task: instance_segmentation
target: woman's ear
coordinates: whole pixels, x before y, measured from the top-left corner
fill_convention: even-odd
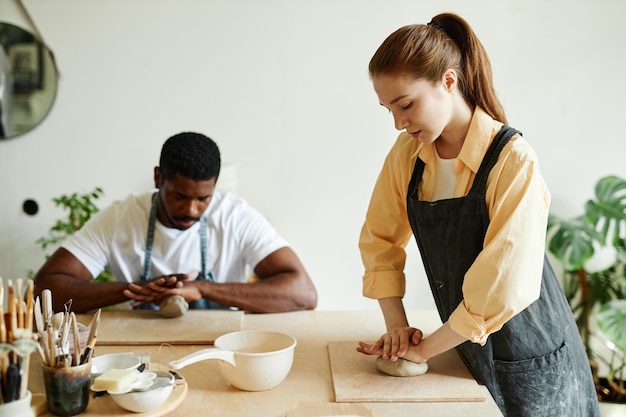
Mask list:
[[[458,83],[458,79],[456,71],[452,69],[448,69],[444,72],[443,77],[443,84],[446,90],[446,91],[450,92],[457,88]]]

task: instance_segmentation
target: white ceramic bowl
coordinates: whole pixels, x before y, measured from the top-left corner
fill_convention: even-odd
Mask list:
[[[158,375],[153,379],[154,383],[153,387],[146,390],[138,391],[132,391],[121,394],[110,393],[114,402],[127,411],[136,412],[145,412],[155,409],[163,404],[169,397],[174,387],[175,383],[174,377],[171,373],[163,371],[154,371]]]
[[[218,366],[223,377],[231,383],[236,388],[247,391],[260,391],[272,389],[281,383],[288,374],[292,366],[295,346],[297,342],[294,337],[276,332],[256,330],[229,333],[218,337],[214,343],[215,348],[209,348],[200,350],[170,363],[175,370],[195,362],[207,359],[219,359]]]
[[[100,375],[110,369],[116,369],[129,370],[138,368],[141,363],[141,359],[137,356],[131,353],[114,353],[110,354],[106,354],[92,357],[91,361],[92,365],[91,372],[92,377]]]

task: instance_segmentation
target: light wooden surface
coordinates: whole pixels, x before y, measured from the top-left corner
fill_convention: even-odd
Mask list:
[[[209,312],[194,310],[188,311],[184,316],[166,319],[161,316],[158,311],[148,310],[112,310],[102,312],[103,315],[97,333],[97,344],[101,346],[106,345],[131,345],[168,343],[175,344],[190,344],[194,345],[207,344],[212,344],[216,338],[222,334],[240,330],[244,314],[240,311],[214,310]],[[93,315],[76,315],[80,322],[87,326]]]
[[[243,416],[266,417],[304,416],[309,417],[351,416],[368,417],[404,417],[410,415],[425,417],[461,416],[466,417],[497,417],[502,415],[485,388],[480,387],[487,400],[480,402],[449,402],[337,403],[335,399],[328,350],[328,341],[362,340],[373,341],[384,332],[384,322],[379,311],[306,311],[278,314],[244,314],[240,330],[262,329],[278,331],[293,335],[299,341],[295,351],[293,367],[284,381],[272,390],[260,392],[246,392],[235,389],[220,375],[217,360],[207,360],[196,363],[176,371],[187,380],[188,392],[182,403],[166,415],[174,417],[203,416]],[[149,351],[152,361],[163,364],[206,347],[206,345],[174,344],[148,344],[138,341],[127,345],[96,345],[95,355],[117,352]],[[422,328],[427,335],[441,324],[435,312],[409,312],[410,323]],[[193,330],[204,335],[203,322],[210,323],[211,311],[206,311],[199,315],[185,316],[187,320],[194,322]],[[31,366],[31,392],[43,392],[40,373],[38,379]],[[162,319],[152,324],[157,326],[171,319]],[[108,312],[103,312],[102,321],[108,321]],[[131,333],[123,337],[132,340]],[[127,326],[125,332],[135,331]],[[51,417],[50,413],[44,413],[44,417]],[[137,417],[142,414],[132,414]]]
[[[428,373],[413,377],[395,377],[383,374],[377,371],[375,364],[376,356],[364,355],[355,351],[356,341],[330,341],[328,347],[332,378],[336,402],[435,402],[462,401],[485,401],[484,395],[479,385],[471,375],[455,351],[449,351],[430,360]]]

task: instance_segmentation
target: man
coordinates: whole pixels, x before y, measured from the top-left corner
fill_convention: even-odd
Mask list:
[[[159,166],[154,169],[155,190],[141,194],[133,194],[101,211],[67,239],[35,275],[35,294],[47,288],[52,291],[55,311],[62,311],[65,303],[71,299],[73,312],[83,312],[128,301],[134,308],[161,305],[165,316],[183,315],[190,303],[191,308],[235,308],[252,312],[280,312],[316,308],[317,292],[300,260],[287,243],[262,215],[243,200],[215,189],[220,169],[220,151],[210,138],[198,133],[185,132],[170,137],[162,147]],[[90,281],[106,268],[116,277],[116,282],[104,283]],[[256,277],[254,282],[247,282],[246,268],[252,268]]]

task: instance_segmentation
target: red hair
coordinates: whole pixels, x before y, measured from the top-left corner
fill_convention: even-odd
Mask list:
[[[428,25],[408,25],[400,28],[387,37],[370,60],[369,67],[370,78],[383,74],[407,74],[418,79],[424,79],[434,82],[440,81],[445,71],[452,68],[457,73],[460,91],[466,100],[473,106],[479,106],[493,118],[503,123],[507,123],[505,112],[495,92],[490,61],[485,49],[467,22],[459,16],[445,12],[434,17]]]

